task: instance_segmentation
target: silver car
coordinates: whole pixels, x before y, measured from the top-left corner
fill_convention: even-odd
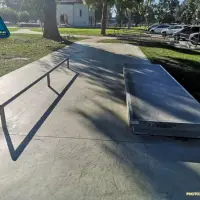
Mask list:
[[[161,32],[162,35],[173,35],[173,34],[178,32],[182,30],[188,26],[185,25],[174,25],[176,26],[172,26],[166,29],[163,29]]]

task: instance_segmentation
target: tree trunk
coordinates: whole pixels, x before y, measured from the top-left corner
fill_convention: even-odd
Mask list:
[[[102,15],[102,20],[101,24],[102,22],[101,27],[101,35],[106,35],[106,31],[107,21],[107,17],[108,7],[107,0],[104,0],[103,4]]]
[[[97,15],[97,12],[95,8],[95,27],[96,29],[97,19],[96,21],[97,16],[96,18]]]
[[[58,41],[61,41],[62,39],[62,38],[59,33],[57,25],[56,12],[56,4],[55,0],[45,0],[44,3],[44,28],[43,37],[46,38]]]
[[[128,29],[132,28],[131,27],[132,21],[132,15],[131,11],[128,11]]]
[[[122,15],[123,17],[122,11],[120,11],[120,29],[122,26]]]
[[[135,18],[135,26],[138,27],[138,23],[139,24],[141,20],[141,15],[140,17],[139,13],[136,13]]]

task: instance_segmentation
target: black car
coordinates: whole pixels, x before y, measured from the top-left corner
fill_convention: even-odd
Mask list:
[[[199,45],[200,43],[200,31],[199,33],[195,33],[190,35],[189,40],[193,45]]]
[[[200,32],[200,26],[190,26],[188,27],[187,27],[180,31],[174,34],[174,39],[177,40],[181,40],[179,39],[184,40],[188,40],[191,34]]]

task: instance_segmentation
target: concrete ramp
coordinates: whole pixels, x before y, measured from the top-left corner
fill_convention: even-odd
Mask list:
[[[198,138],[200,137],[200,105],[197,100],[192,97],[164,68],[162,66],[153,64],[125,64],[124,69],[124,74],[126,90],[126,94],[129,116],[129,122],[132,129],[135,134],[163,135],[164,136],[189,137]]]

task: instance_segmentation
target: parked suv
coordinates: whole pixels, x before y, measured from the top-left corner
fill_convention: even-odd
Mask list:
[[[171,27],[171,25],[163,24],[164,25],[159,25],[150,29],[150,33],[161,33],[162,30],[167,28]]]
[[[173,26],[172,26],[166,29],[163,29],[161,32],[162,35],[171,35],[182,30],[187,27],[189,26],[183,25],[175,25]]]
[[[181,40],[179,39],[185,40],[189,40],[190,35],[194,33],[199,33],[200,31],[200,26],[190,26],[188,27],[187,27],[184,29],[174,34],[174,38],[177,40]]]

